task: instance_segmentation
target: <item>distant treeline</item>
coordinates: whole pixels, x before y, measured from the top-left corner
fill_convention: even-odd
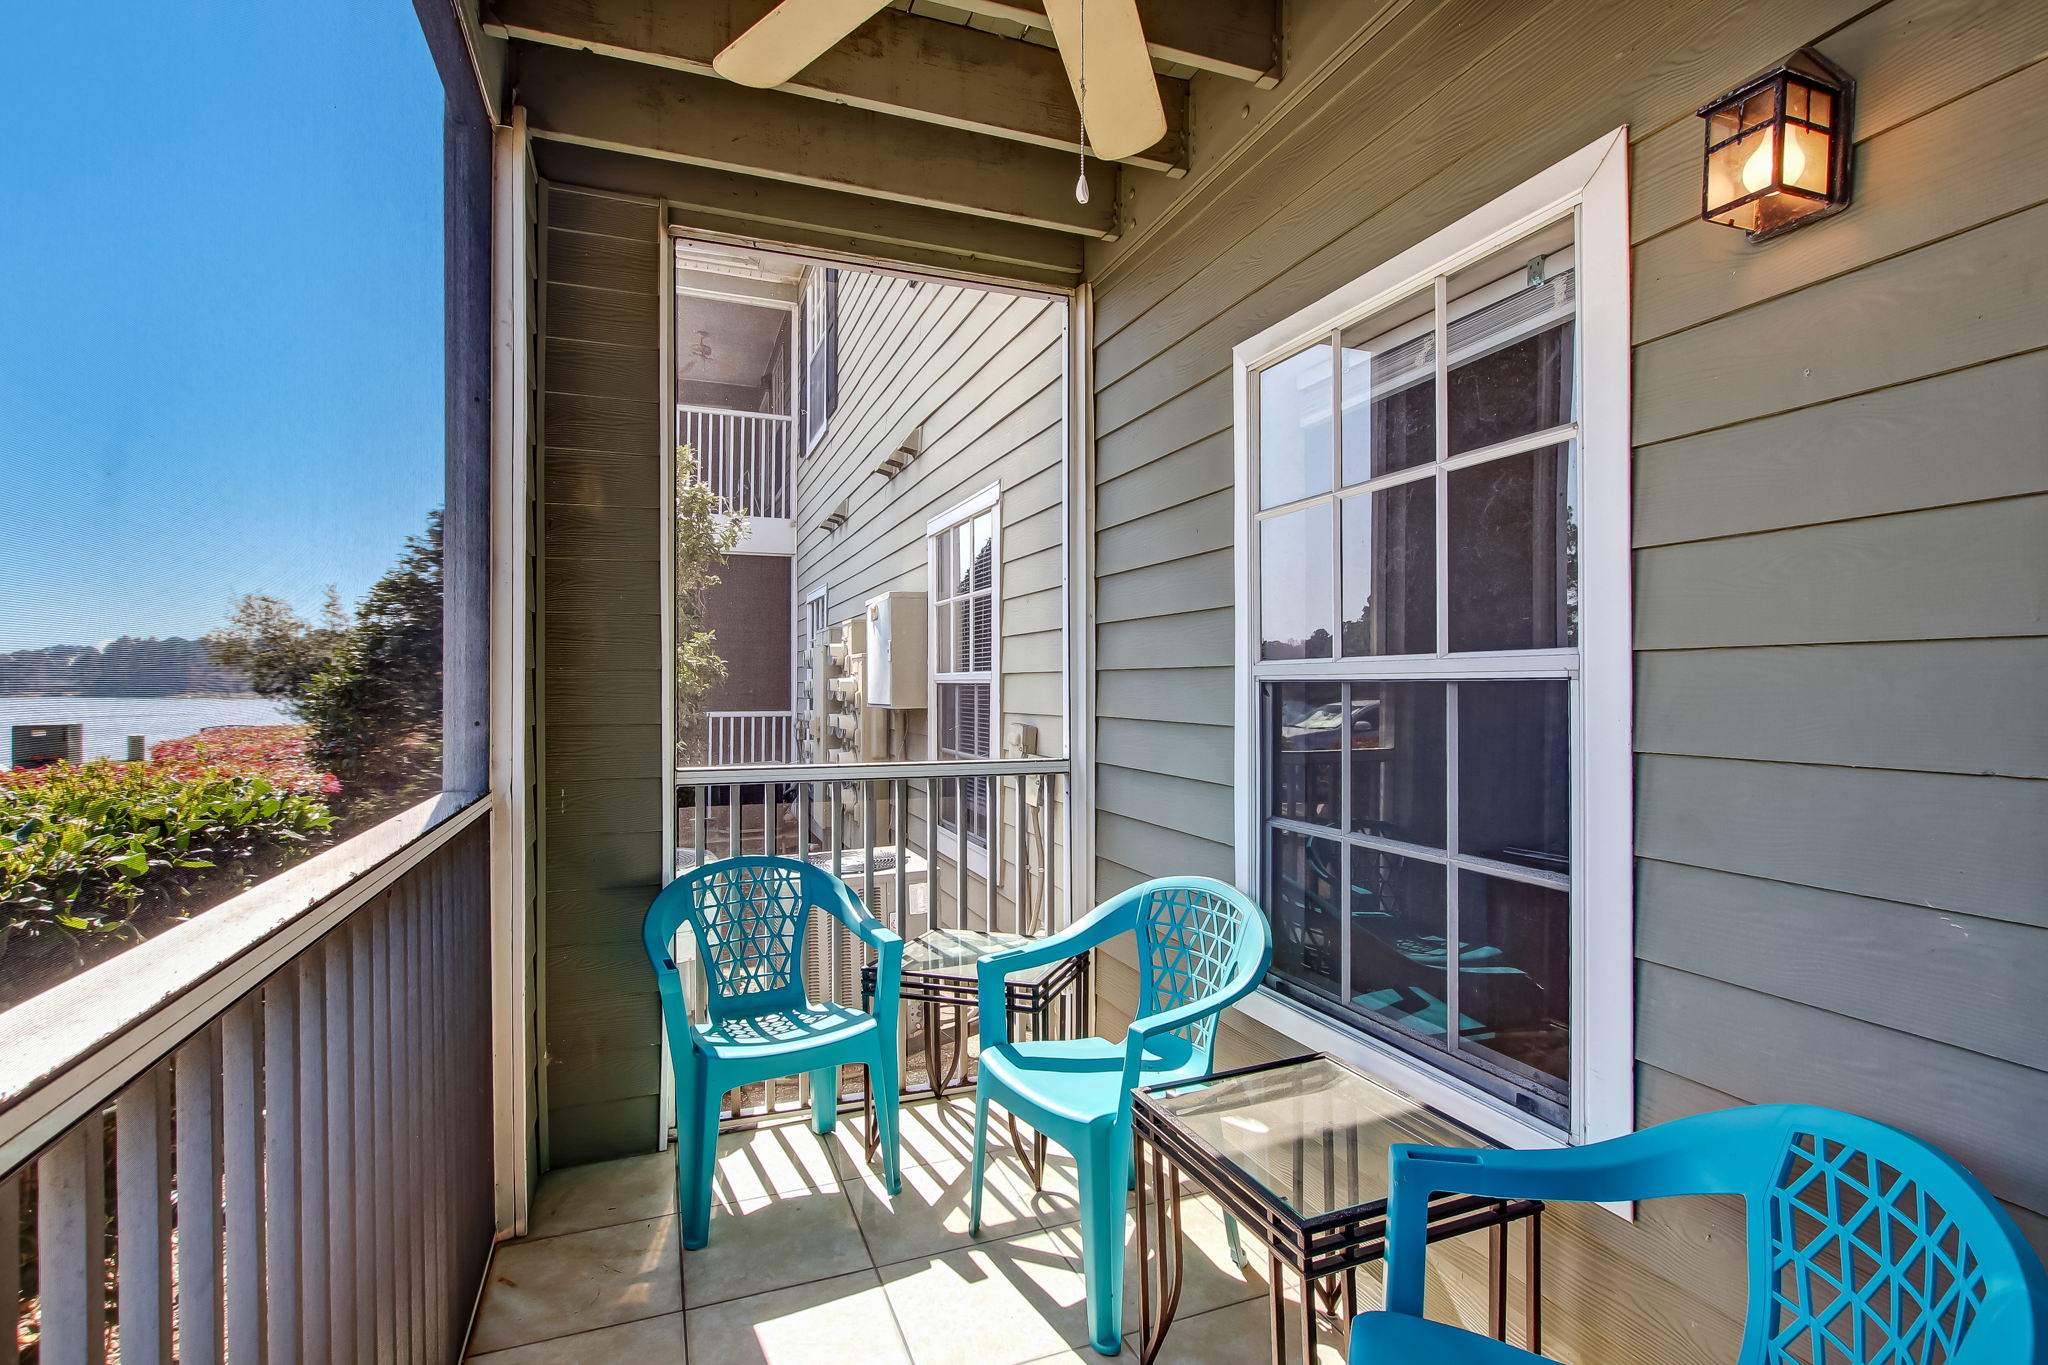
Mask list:
[[[101,647],[60,645],[0,654],[0,696],[66,695],[100,697],[164,697],[199,694],[247,694],[252,689],[241,670],[215,664],[204,642],[175,636],[167,639],[122,637]]]

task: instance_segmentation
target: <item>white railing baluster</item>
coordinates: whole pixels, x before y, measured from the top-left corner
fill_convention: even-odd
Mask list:
[[[177,1341],[180,1365],[217,1365],[222,1360],[224,1339],[220,1181],[221,1115],[217,1026],[210,1026],[176,1052],[174,1067],[176,1136],[175,1140]]]
[[[227,1339],[229,1359],[239,1365],[263,1361],[265,1345],[263,1135],[258,1005],[247,999],[226,1014],[221,1027],[222,1057],[221,1109],[223,1133]]]
[[[729,509],[745,509],[753,517],[787,519],[791,516],[790,457],[795,419],[785,416],[678,405],[678,441],[691,447],[695,456],[694,480],[708,484]]]
[[[104,1119],[96,1112],[74,1126],[37,1160],[37,1246],[40,1317],[39,1365],[93,1365],[104,1360],[105,1242]]]
[[[117,1293],[121,1365],[170,1365],[172,1358],[172,1232],[171,1101],[168,1070],[160,1066],[143,1073],[116,1100],[116,1210],[118,1234]],[[0,1209],[0,1228],[6,1227],[4,1209]]]
[[[327,1025],[326,989],[328,950],[324,945],[310,950],[300,961],[298,974],[298,1107],[299,1145],[298,1254],[301,1333],[298,1358],[308,1365],[325,1365],[330,1359],[330,1285],[328,1202]]]
[[[264,989],[262,1007],[264,1169],[261,1201],[264,1218],[264,1272],[267,1350],[270,1361],[288,1362],[298,1359],[300,1300],[299,1291],[299,1097],[297,1072],[298,998],[292,972],[275,977]]]

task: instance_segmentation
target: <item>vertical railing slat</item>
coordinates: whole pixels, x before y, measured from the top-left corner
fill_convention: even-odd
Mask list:
[[[41,1331],[37,1365],[91,1365],[104,1360],[105,1242],[104,1119],[97,1111],[82,1119],[37,1160],[37,1265]]]
[[[116,1206],[118,1226],[117,1297],[121,1365],[168,1365],[172,1358],[172,1296],[171,1103],[168,1068],[159,1065],[141,1074],[116,1100]]]
[[[21,1310],[21,1260],[18,1254],[0,1255],[0,1365],[18,1365]],[[19,1246],[22,1238],[21,1178],[18,1173],[0,1179],[0,1248],[12,1249]]]
[[[377,1361],[392,1365],[399,1361],[400,1324],[395,1257],[395,1202],[398,1196],[394,1182],[392,1012],[390,934],[397,889],[382,896],[369,926],[371,941],[372,1109],[373,1259],[371,1280],[377,1312]]]
[[[357,1360],[358,1324],[360,1316],[355,1288],[358,1243],[356,1210],[361,1194],[355,1168],[356,1137],[354,1064],[355,1020],[352,963],[353,931],[344,928],[330,935],[325,951],[324,986],[326,1012],[327,1138],[325,1146],[329,1248],[328,1270],[331,1359],[338,1365]]]
[[[179,1049],[174,1060],[175,1136],[177,1344],[180,1365],[216,1365],[223,1357],[222,1219],[220,1198],[221,1096],[217,1026],[210,1026]]]
[[[258,1003],[250,997],[227,1012],[221,1024],[222,1060],[221,1108],[223,1139],[227,1337],[228,1357],[238,1365],[265,1360],[263,1129]]]
[[[300,958],[298,975],[299,1187],[298,1209],[300,1308],[300,1359],[307,1365],[325,1365],[330,1359],[330,1260],[327,1163],[329,1129],[327,1060],[328,1056],[326,985],[330,948],[323,943]]]
[[[263,1100],[263,1145],[264,1283],[266,1287],[266,1339],[269,1360],[284,1363],[298,1360],[301,1303],[299,1265],[299,1100],[297,1058],[299,1002],[293,972],[286,970],[272,977],[262,994]]]
[[[351,925],[349,939],[351,966],[351,1155],[354,1195],[352,1238],[354,1257],[355,1352],[354,1361],[378,1361],[380,1304],[377,1293],[376,1182],[382,1167],[376,1157],[374,1136],[376,1128],[373,973],[370,922],[382,913],[382,896],[357,913]]]

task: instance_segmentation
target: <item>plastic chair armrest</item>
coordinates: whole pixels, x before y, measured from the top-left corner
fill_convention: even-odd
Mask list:
[[[1389,1193],[1386,1264],[1386,1304],[1389,1311],[1422,1315],[1428,1200],[1439,1192],[1495,1198],[1579,1202],[1623,1202],[1685,1194],[1735,1193],[1744,1190],[1743,1176],[1733,1156],[1744,1148],[1735,1138],[1746,1130],[1738,1110],[1665,1125],[1579,1147],[1535,1150],[1450,1148],[1396,1144],[1389,1149]],[[1716,1130],[1727,1128],[1726,1141],[1718,1140]]]

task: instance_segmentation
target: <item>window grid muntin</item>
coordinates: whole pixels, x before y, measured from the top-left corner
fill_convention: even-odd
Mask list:
[[[1511,1087],[1512,1103],[1562,1109],[1545,1119],[1567,1129],[1576,1096],[1566,1075],[1562,1098],[1544,1081],[1459,1049],[1457,921],[1460,872],[1467,871],[1579,895],[1575,874],[1555,874],[1458,853],[1457,683],[1464,681],[1564,678],[1568,683],[1566,715],[1573,829],[1578,825],[1580,724],[1578,631],[1571,646],[1536,650],[1457,653],[1450,651],[1449,475],[1455,471],[1566,443],[1566,510],[1569,519],[1582,507],[1580,450],[1584,332],[1576,289],[1569,309],[1468,356],[1449,354],[1449,284],[1460,266],[1454,261],[1433,275],[1434,461],[1345,485],[1342,464],[1345,439],[1343,331],[1417,291],[1412,283],[1343,315],[1317,337],[1248,366],[1247,413],[1251,487],[1261,488],[1259,374],[1317,346],[1332,346],[1330,491],[1266,508],[1253,498],[1249,552],[1254,565],[1263,565],[1263,522],[1325,503],[1331,507],[1329,547],[1332,657],[1263,660],[1264,622],[1251,631],[1250,665],[1256,708],[1255,744],[1260,795],[1258,853],[1262,893],[1272,894],[1274,831],[1333,841],[1340,852],[1340,1006],[1349,1020],[1423,1044],[1426,1063],[1439,1066],[1447,1060],[1497,1076]],[[1371,848],[1442,864],[1445,880],[1445,1047],[1353,1005],[1349,896],[1353,848]],[[1434,480],[1436,650],[1435,654],[1343,655],[1342,503],[1346,499],[1426,477]],[[1401,680],[1445,682],[1446,850],[1433,850],[1351,832],[1350,714],[1353,683]],[[1450,455],[1450,369],[1567,321],[1571,323],[1571,422]],[[1333,828],[1273,816],[1274,750],[1266,683],[1337,682],[1343,718],[1339,823]],[[1288,989],[1328,997],[1311,983],[1283,979]],[[1574,1017],[1566,1018],[1567,1046],[1578,1047]],[[1577,214],[1574,209],[1570,268],[1576,270]],[[1256,615],[1266,586],[1262,582],[1246,607]],[[1574,1001],[1582,986],[1575,969],[1567,984]],[[1462,302],[1495,287],[1484,285],[1460,297]]]

